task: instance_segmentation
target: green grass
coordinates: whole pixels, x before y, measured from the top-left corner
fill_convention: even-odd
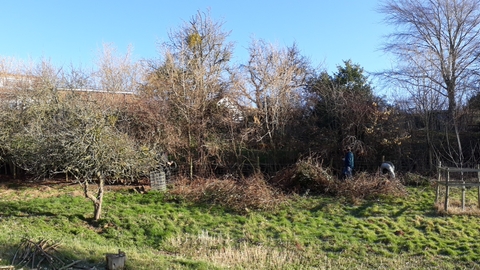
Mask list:
[[[429,187],[408,188],[408,195],[404,198],[388,198],[358,202],[354,205],[342,199],[327,197],[291,197],[287,205],[272,213],[251,211],[242,216],[212,205],[198,205],[170,200],[162,193],[154,192],[143,194],[126,191],[108,191],[105,196],[102,220],[97,223],[92,223],[93,205],[80,195],[80,186],[73,186],[53,187],[40,191],[30,188],[12,186],[0,188],[0,264],[8,265],[23,237],[34,239],[48,239],[61,242],[59,250],[61,257],[68,261],[81,260],[91,266],[103,267],[106,253],[115,253],[120,249],[126,252],[128,269],[368,269],[480,269],[480,218],[476,216],[460,215],[443,216],[437,214],[434,205],[435,191]],[[467,195],[472,201],[476,200],[474,189],[469,189]],[[454,190],[452,198],[460,198]]]

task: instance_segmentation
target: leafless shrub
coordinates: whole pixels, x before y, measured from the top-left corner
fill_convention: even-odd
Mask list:
[[[186,200],[192,202],[213,204],[222,206],[240,213],[245,213],[251,210],[274,210],[279,206],[286,202],[285,196],[273,188],[267,183],[262,175],[254,175],[252,177],[238,181],[230,179],[225,180],[215,179],[198,179],[190,180],[186,178],[177,180],[169,193],[173,198]]]

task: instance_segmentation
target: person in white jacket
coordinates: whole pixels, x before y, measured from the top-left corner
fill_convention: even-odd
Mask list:
[[[388,174],[389,178],[394,179],[395,177],[395,168],[392,162],[387,161],[382,163],[380,168],[382,175]]]

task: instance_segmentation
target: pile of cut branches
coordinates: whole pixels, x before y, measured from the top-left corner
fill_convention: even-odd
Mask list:
[[[285,169],[278,172],[270,181],[272,185],[288,193],[305,194],[310,194],[314,195],[323,194],[331,194],[335,192],[334,187],[335,189],[335,179],[327,168],[323,167],[320,158],[313,155],[299,160],[293,165]]]
[[[38,241],[30,240],[32,239],[23,238],[23,239],[16,251],[12,260],[12,265],[22,268],[24,267],[28,267],[32,269],[59,269],[57,270],[68,269],[79,262],[78,261],[71,263],[67,264],[55,255],[57,247],[60,245],[58,242],[53,242],[48,240],[42,239]]]
[[[181,199],[192,202],[199,203],[205,203],[219,205],[227,208],[233,210],[238,213],[245,213],[251,210],[273,210],[287,201],[285,196],[280,192],[271,187],[264,179],[262,175],[255,175],[246,179],[198,179],[193,180],[183,179],[178,179],[175,183],[174,187],[169,191],[169,195],[176,199]]]
[[[363,172],[356,173],[352,178],[341,180],[331,174],[330,170],[322,166],[321,159],[315,156],[310,156],[299,160],[293,165],[281,171],[270,180],[271,184],[287,193],[301,194],[305,195],[309,194],[314,195],[328,195],[342,197],[352,200],[374,199],[384,196],[389,196],[400,197],[406,195],[406,190],[402,183],[398,180],[390,180],[375,174],[370,174]]]
[[[335,195],[347,198],[351,200],[375,199],[384,196],[402,197],[406,195],[406,190],[404,185],[397,179],[390,180],[380,176],[364,173],[357,173],[353,178],[345,181],[336,181],[335,186]]]

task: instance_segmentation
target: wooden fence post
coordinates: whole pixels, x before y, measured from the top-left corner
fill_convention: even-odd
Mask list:
[[[466,189],[465,185],[463,185],[462,188],[462,211],[466,210],[465,209],[465,205],[466,193]],[[464,174],[463,170],[461,173],[461,177],[462,183],[465,184]]]
[[[448,212],[449,194],[449,186],[450,174],[448,166],[446,169],[447,173],[447,176],[445,184],[446,189],[445,192],[445,197],[444,208],[446,214]]]
[[[437,186],[436,192],[435,201],[437,203],[439,199],[440,189],[441,173],[442,173],[441,160],[440,162],[439,160],[437,169],[438,173],[438,177]]]
[[[477,197],[478,201],[477,207],[480,208],[480,185],[479,183],[477,194],[478,198]],[[478,169],[477,174],[478,182],[480,182],[480,164],[477,164],[477,171]]]

